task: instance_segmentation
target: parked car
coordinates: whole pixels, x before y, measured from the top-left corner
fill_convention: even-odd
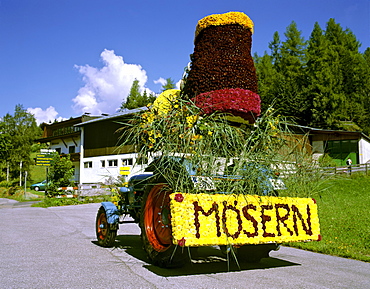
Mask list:
[[[37,191],[45,191],[46,187],[46,180],[43,181],[38,183],[36,183],[31,185],[30,188],[31,189]]]

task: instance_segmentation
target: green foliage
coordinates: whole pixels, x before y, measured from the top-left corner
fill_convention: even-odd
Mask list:
[[[61,206],[76,205],[92,203],[99,203],[105,201],[110,201],[110,196],[93,196],[95,197],[75,198],[46,198],[41,201],[37,203],[32,205],[32,207],[41,207],[45,208],[50,207]]]
[[[366,176],[359,174],[354,174],[349,177],[338,177],[321,184],[321,190],[320,194],[316,199],[318,205],[320,222],[322,239],[320,242],[298,243],[286,244],[288,245],[316,252],[350,258],[370,262],[370,233],[369,226],[370,218],[368,205],[370,204],[370,196],[367,189],[370,185],[370,176]]]
[[[162,92],[167,90],[170,89],[175,89],[176,87],[175,83],[174,82],[171,78],[167,78],[166,81],[167,82],[163,85],[162,86]]]
[[[124,104],[123,102],[120,108],[121,111],[125,109],[133,109],[146,106],[154,101],[155,97],[153,94],[148,95],[146,89],[141,95],[140,91],[139,80],[135,79],[130,90],[130,92]]]
[[[259,82],[259,91],[262,101],[262,110],[266,109],[272,104],[281,114],[302,125],[328,129],[355,129],[362,130],[366,133],[370,133],[370,105],[368,101],[370,94],[370,53],[368,49],[362,55],[359,51],[360,44],[350,30],[344,29],[332,19],[327,22],[326,30],[322,30],[318,23],[316,23],[308,41],[304,40],[294,21],[289,25],[285,33],[285,41],[281,41],[279,34],[275,32],[273,39],[269,44],[270,54],[265,53],[262,57],[254,55]],[[352,122],[354,126],[342,126],[342,122]]]
[[[58,154],[54,154],[53,160],[49,169],[48,176],[48,182],[50,182],[47,188],[49,194],[53,195],[58,194],[58,188],[60,187],[73,186],[73,182],[71,181],[73,177],[74,173],[73,164],[71,160],[69,155],[65,155],[59,156]]]
[[[41,130],[37,125],[34,116],[25,110],[22,105],[16,105],[14,115],[7,114],[0,120],[0,167],[1,169],[0,180],[6,179],[6,171],[9,167],[10,179],[14,179],[19,177],[20,166],[20,162],[22,162],[22,171],[28,171],[29,167],[32,163],[32,159],[30,158],[30,154],[32,151],[32,146],[35,139],[41,136]]]

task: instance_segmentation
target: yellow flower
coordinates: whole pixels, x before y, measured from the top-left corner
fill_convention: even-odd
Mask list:
[[[156,142],[154,138],[153,137],[149,137],[149,141],[152,143],[155,143]]]
[[[162,116],[166,114],[170,111],[173,106],[173,105],[178,99],[180,95],[180,90],[174,89],[168,89],[160,94],[156,99],[153,104],[152,109],[156,111],[157,111],[158,115]]]
[[[212,136],[213,134],[213,132],[212,131],[208,131],[208,135]]]
[[[187,239],[186,244],[190,246],[257,244],[275,242],[288,242],[321,240],[318,215],[316,202],[309,198],[294,198],[228,194],[193,194],[176,192],[170,195],[171,221],[173,230],[174,244],[183,238]],[[175,194],[182,194],[182,199],[178,198]]]
[[[189,127],[192,127],[197,120],[198,119],[198,115],[193,115],[186,117],[186,120]]]
[[[207,16],[200,20],[198,22],[196,29],[195,37],[197,37],[200,32],[204,29],[210,26],[214,26],[232,24],[238,24],[246,28],[251,30],[252,34],[254,25],[252,20],[245,14],[241,12],[227,12],[229,13],[219,14],[215,14]]]
[[[191,139],[194,141],[200,140],[204,137],[201,135],[193,135]]]

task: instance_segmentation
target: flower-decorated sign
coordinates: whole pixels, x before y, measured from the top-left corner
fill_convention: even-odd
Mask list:
[[[173,239],[173,244],[186,244],[186,246],[230,245],[257,244],[273,242],[279,243],[286,242],[321,240],[316,200],[309,198],[295,198],[248,195],[222,194],[193,194],[181,193],[175,193],[170,196],[171,200],[171,219]]]

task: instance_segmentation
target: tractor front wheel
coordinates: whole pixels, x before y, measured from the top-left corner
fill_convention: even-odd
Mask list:
[[[101,206],[98,211],[96,219],[96,231],[97,241],[100,246],[107,247],[111,247],[114,245],[116,236],[117,236],[117,225],[111,224],[108,223],[108,220],[106,212],[104,207],[102,206]]]

